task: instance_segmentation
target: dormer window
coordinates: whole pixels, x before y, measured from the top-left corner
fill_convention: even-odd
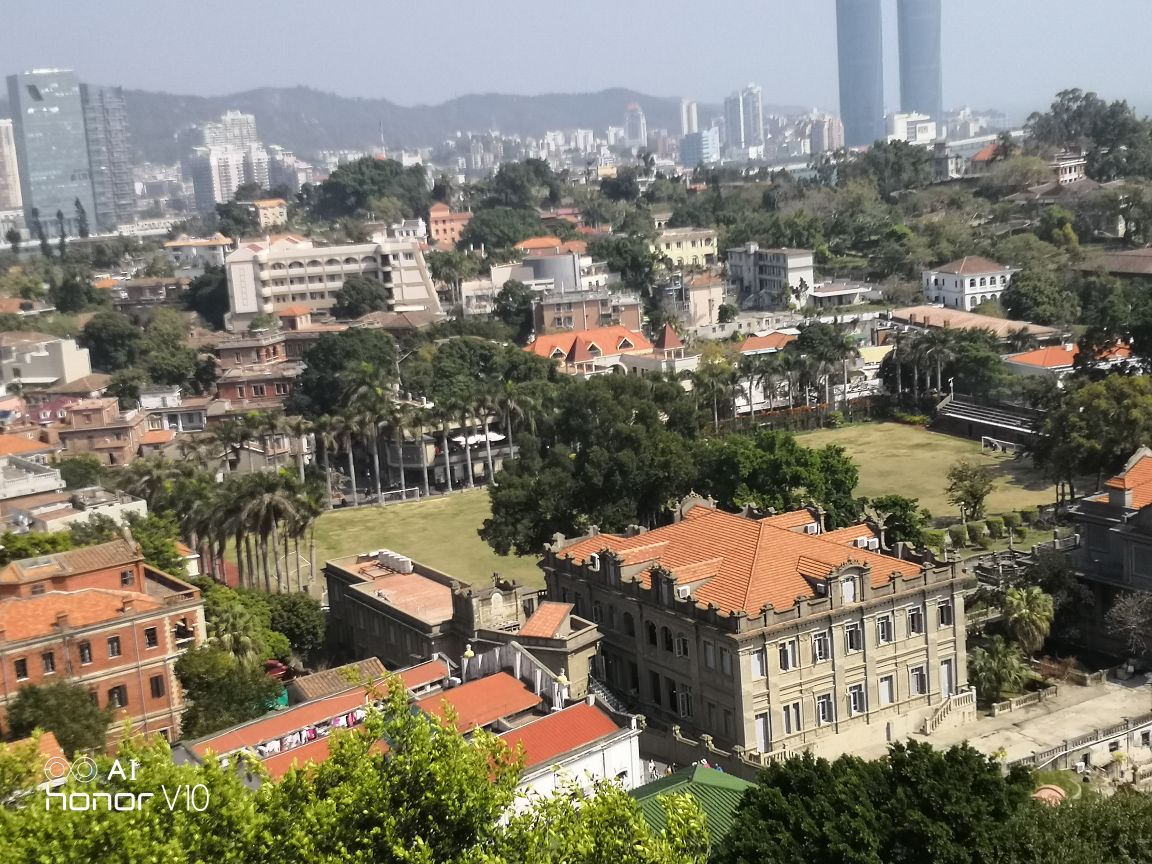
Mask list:
[[[854,576],[841,580],[841,594],[843,603],[853,603],[857,601],[856,582]]]

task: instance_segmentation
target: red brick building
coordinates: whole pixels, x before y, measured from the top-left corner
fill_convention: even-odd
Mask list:
[[[66,679],[84,686],[98,706],[119,708],[108,733],[117,736],[127,719],[133,732],[160,733],[170,740],[178,738],[183,698],[173,667],[184,651],[205,641],[204,612],[200,592],[195,587],[145,564],[138,546],[124,539],[105,544],[13,562],[0,570],[0,722],[20,687]]]

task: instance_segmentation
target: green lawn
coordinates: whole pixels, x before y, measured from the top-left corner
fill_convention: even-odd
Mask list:
[[[482,489],[419,501],[336,511],[322,515],[316,524],[316,559],[319,567],[328,559],[386,548],[407,556],[461,580],[479,586],[488,585],[494,572],[523,584],[543,587],[543,575],[534,558],[499,557],[476,533],[490,513],[488,493]]]
[[[864,423],[836,429],[826,429],[798,434],[798,439],[807,446],[842,445],[857,463],[861,475],[856,494],[871,497],[887,494],[898,494],[916,498],[940,521],[955,522],[960,512],[946,501],[947,470],[957,460],[965,456],[980,460],[996,474],[995,486],[987,501],[987,513],[998,514],[1026,507],[1054,503],[1056,496],[1055,487],[1033,469],[1029,460],[980,455],[980,443],[898,423]]]

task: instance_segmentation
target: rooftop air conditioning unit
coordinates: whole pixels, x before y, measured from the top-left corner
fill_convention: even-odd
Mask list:
[[[816,535],[819,534],[819,525],[816,523],[810,523],[805,526],[805,533],[812,535]]]
[[[870,551],[878,551],[880,546],[880,542],[878,538],[869,538],[867,546]]]
[[[860,537],[862,538],[857,538],[856,543],[857,548],[865,549],[869,547],[869,539],[864,537]]]
[[[675,594],[677,598],[682,600],[687,599],[691,596],[691,590],[690,586],[684,585],[677,585],[675,588]]]

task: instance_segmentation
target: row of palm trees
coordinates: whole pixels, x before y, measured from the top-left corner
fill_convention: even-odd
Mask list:
[[[903,398],[910,388],[913,403],[918,404],[922,394],[945,394],[944,370],[959,357],[964,340],[973,338],[970,331],[939,328],[931,328],[923,331],[894,331],[891,356],[896,375],[896,387],[898,398]],[[1008,332],[1005,346],[1009,353],[1023,352],[1036,347],[1038,343],[1027,327],[1021,326]],[[910,381],[905,381],[905,367],[911,367]]]

